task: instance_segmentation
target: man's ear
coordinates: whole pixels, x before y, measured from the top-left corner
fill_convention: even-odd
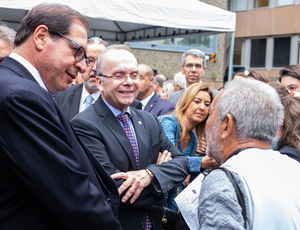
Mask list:
[[[222,132],[221,137],[223,139],[229,138],[227,137],[230,135],[231,135],[237,131],[235,129],[236,125],[235,127],[235,122],[231,114],[227,114],[225,118],[222,122],[220,127]]]
[[[154,77],[151,77],[150,80],[150,84],[153,85],[154,79]]]
[[[184,76],[185,75],[184,72],[184,66],[181,65],[181,72]]]
[[[103,85],[102,87],[103,82],[101,80],[99,76],[97,76],[96,79],[96,83],[98,87],[100,92],[104,91],[103,90]]]
[[[47,39],[51,38],[52,39],[47,26],[43,25],[40,25],[35,29],[34,34],[33,36],[36,49],[40,51],[43,50],[44,47],[46,43]]]

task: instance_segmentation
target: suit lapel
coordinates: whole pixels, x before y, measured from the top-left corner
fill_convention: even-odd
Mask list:
[[[144,109],[144,111],[150,112],[156,105],[157,103],[158,97],[155,93],[148,102]]]
[[[70,105],[74,105],[75,106],[71,106],[70,110],[72,111],[70,112],[72,117],[73,117],[79,113],[79,108],[81,96],[83,87],[83,83],[82,82],[79,86],[74,88],[73,93],[73,97],[71,103],[70,101]]]
[[[19,75],[21,77],[32,81],[38,83],[29,71],[20,63],[14,59],[9,57],[6,57],[1,64],[2,65]]]
[[[146,168],[147,164],[148,154],[148,141],[147,136],[142,119],[139,117],[133,109],[131,109],[131,114],[132,114],[131,118],[135,131],[137,142],[138,143],[139,155],[140,169]]]
[[[116,139],[123,148],[127,155],[130,160],[132,167],[133,170],[138,170],[137,166],[136,161],[131,144],[123,128],[114,115],[106,105],[103,100],[101,95],[100,97],[95,103],[95,107],[96,111],[101,118],[102,122],[115,137]]]

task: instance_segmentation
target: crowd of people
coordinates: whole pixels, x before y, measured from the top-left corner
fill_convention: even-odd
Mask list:
[[[251,70],[249,74],[238,73],[219,91],[211,88],[201,81],[206,69],[206,58],[202,51],[195,49],[188,50],[182,54],[181,72],[175,74],[172,82],[162,75],[154,75],[153,69],[147,63],[139,63],[128,46],[108,43],[97,37],[88,38],[89,22],[83,15],[67,6],[59,4],[42,4],[31,9],[22,21],[17,33],[5,25],[0,24],[0,117],[0,229],[80,229],[135,230],[190,229],[174,199],[180,193],[200,174],[205,174],[198,199],[198,216],[195,221],[199,229],[300,229],[300,186],[297,181],[300,170],[300,97],[300,65],[289,65],[280,70],[277,84],[260,72]]]

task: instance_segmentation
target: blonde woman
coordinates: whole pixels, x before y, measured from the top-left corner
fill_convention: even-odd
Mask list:
[[[188,157],[190,166],[190,173],[199,173],[206,169],[218,166],[215,160],[206,156],[202,157],[194,157],[198,144],[198,139],[205,139],[205,126],[208,115],[210,105],[213,99],[213,94],[207,85],[196,83],[186,89],[176,106],[175,112],[170,115],[162,116],[158,117],[166,135],[177,148]],[[173,210],[179,211],[174,199],[186,186],[187,180],[179,188],[175,188],[169,191],[164,205]],[[185,229],[181,224],[180,228],[177,224],[176,229]],[[196,132],[193,132],[194,128]]]

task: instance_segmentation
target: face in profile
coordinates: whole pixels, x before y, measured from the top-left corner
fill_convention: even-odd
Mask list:
[[[287,90],[295,92],[300,92],[300,80],[296,79],[296,78],[289,76],[283,76],[281,80],[281,84],[283,84],[286,88]]]
[[[221,124],[217,121],[217,112],[215,106],[216,103],[223,92],[220,92],[214,100],[210,108],[209,116],[207,120],[205,129],[207,145],[206,152],[207,156],[215,159],[217,163],[221,164],[222,163],[222,159],[223,147],[220,143],[219,140],[219,129]]]
[[[211,102],[211,98],[208,92],[204,91],[199,91],[196,95],[193,100],[189,105],[186,110],[184,114],[189,123],[194,125],[195,126],[200,123],[204,121],[207,118],[209,109]]]

